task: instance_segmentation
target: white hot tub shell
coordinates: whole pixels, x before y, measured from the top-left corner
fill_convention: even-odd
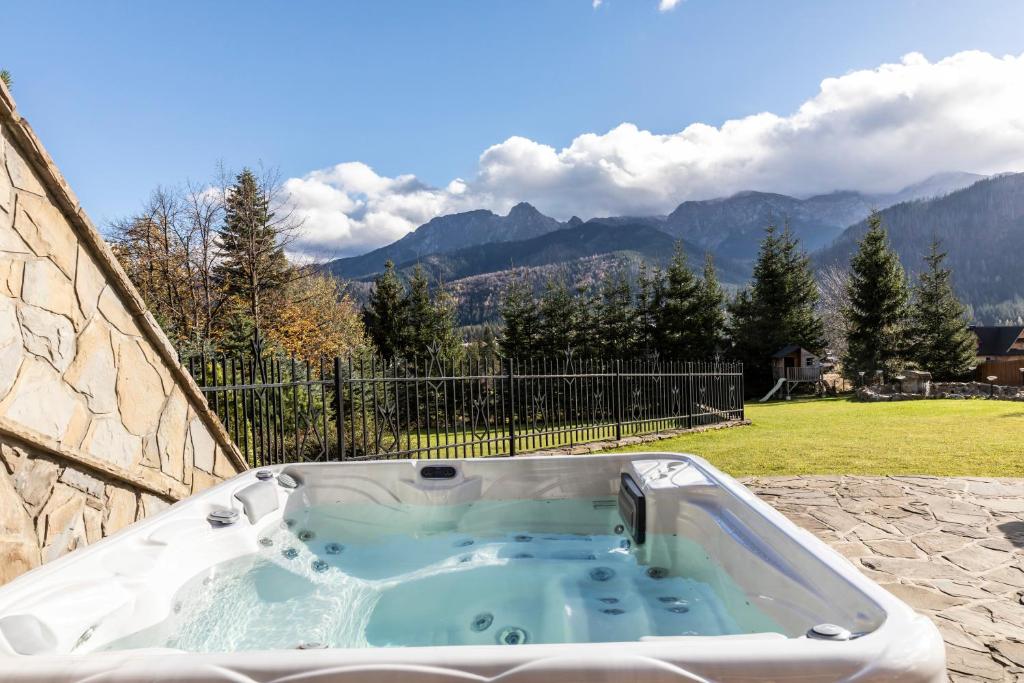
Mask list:
[[[697,456],[634,452],[620,455],[302,464],[250,470],[97,543],[34,570],[0,589],[0,680],[9,682],[152,681],[312,682],[461,681],[539,682],[544,681],[945,681],[944,646],[935,625],[862,575],[846,560]],[[338,553],[346,544],[385,537],[399,525],[427,544],[361,569],[403,575],[402,581],[363,583],[384,586],[372,603],[348,604],[339,596],[333,612],[363,625],[358,644],[291,642],[284,624],[273,647],[252,647],[245,632],[200,648],[168,647],[166,637],[184,595],[215,575],[216,568],[267,553],[271,534],[296,534],[289,526],[312,510],[329,510],[337,543],[308,547]],[[665,616],[652,592],[662,574],[705,591],[722,616],[713,630],[677,626],[695,615]],[[535,543],[537,550],[510,554],[511,543],[479,543],[476,556],[431,557],[430,541],[454,533],[491,538],[512,528],[526,530],[513,540]],[[589,607],[603,568],[572,581],[558,574],[613,561],[641,578],[622,582],[623,604]],[[624,472],[636,482],[644,497],[646,541],[631,543],[614,506]],[[455,640],[452,624],[479,610],[477,602],[486,602],[531,624],[519,635],[493,637],[490,616]],[[620,544],[603,553],[567,554],[562,547],[591,533]],[[242,605],[204,624],[210,635],[244,618]],[[267,584],[278,593],[292,580],[284,562]],[[413,556],[427,557],[407,572],[399,566]],[[562,504],[568,501],[587,511],[578,519]],[[313,560],[315,571],[336,571],[324,560]],[[530,563],[516,565],[511,558],[530,558]],[[209,521],[220,513],[230,524]]]

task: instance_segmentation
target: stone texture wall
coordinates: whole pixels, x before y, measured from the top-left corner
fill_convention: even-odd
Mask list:
[[[925,386],[915,392],[905,385],[901,388],[899,384],[888,384],[857,387],[856,394],[859,400],[873,402],[936,399],[990,399],[1016,401],[1024,401],[1024,387],[995,385],[979,382],[930,382]]]
[[[0,518],[0,582],[110,533],[243,469],[245,465],[120,266],[87,217],[27,123],[21,119],[7,90],[0,85]]]

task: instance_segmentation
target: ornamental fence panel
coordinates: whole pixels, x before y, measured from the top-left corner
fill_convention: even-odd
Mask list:
[[[743,364],[717,361],[608,360],[582,359],[568,351],[557,358],[500,359],[448,359],[437,353],[410,360],[388,360],[367,353],[313,363],[262,353],[257,344],[252,353],[239,356],[197,356],[185,362],[215,414],[253,467],[280,463],[397,458],[459,458],[504,456],[673,429],[684,429],[744,418]]]

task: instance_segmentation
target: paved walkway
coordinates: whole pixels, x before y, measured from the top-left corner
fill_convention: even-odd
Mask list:
[[[804,476],[747,478],[744,483],[796,523],[830,544],[872,579],[935,621],[946,641],[949,673],[951,681],[1024,681],[1024,480],[965,478],[905,477]]]

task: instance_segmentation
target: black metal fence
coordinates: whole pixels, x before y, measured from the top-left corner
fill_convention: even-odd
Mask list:
[[[562,358],[469,360],[452,361],[436,356],[408,361],[386,361],[368,354],[314,364],[276,357],[201,357],[188,360],[189,369],[232,438],[253,466],[297,461],[500,456],[744,418],[742,364],[718,362],[608,361],[578,359],[568,352]]]

